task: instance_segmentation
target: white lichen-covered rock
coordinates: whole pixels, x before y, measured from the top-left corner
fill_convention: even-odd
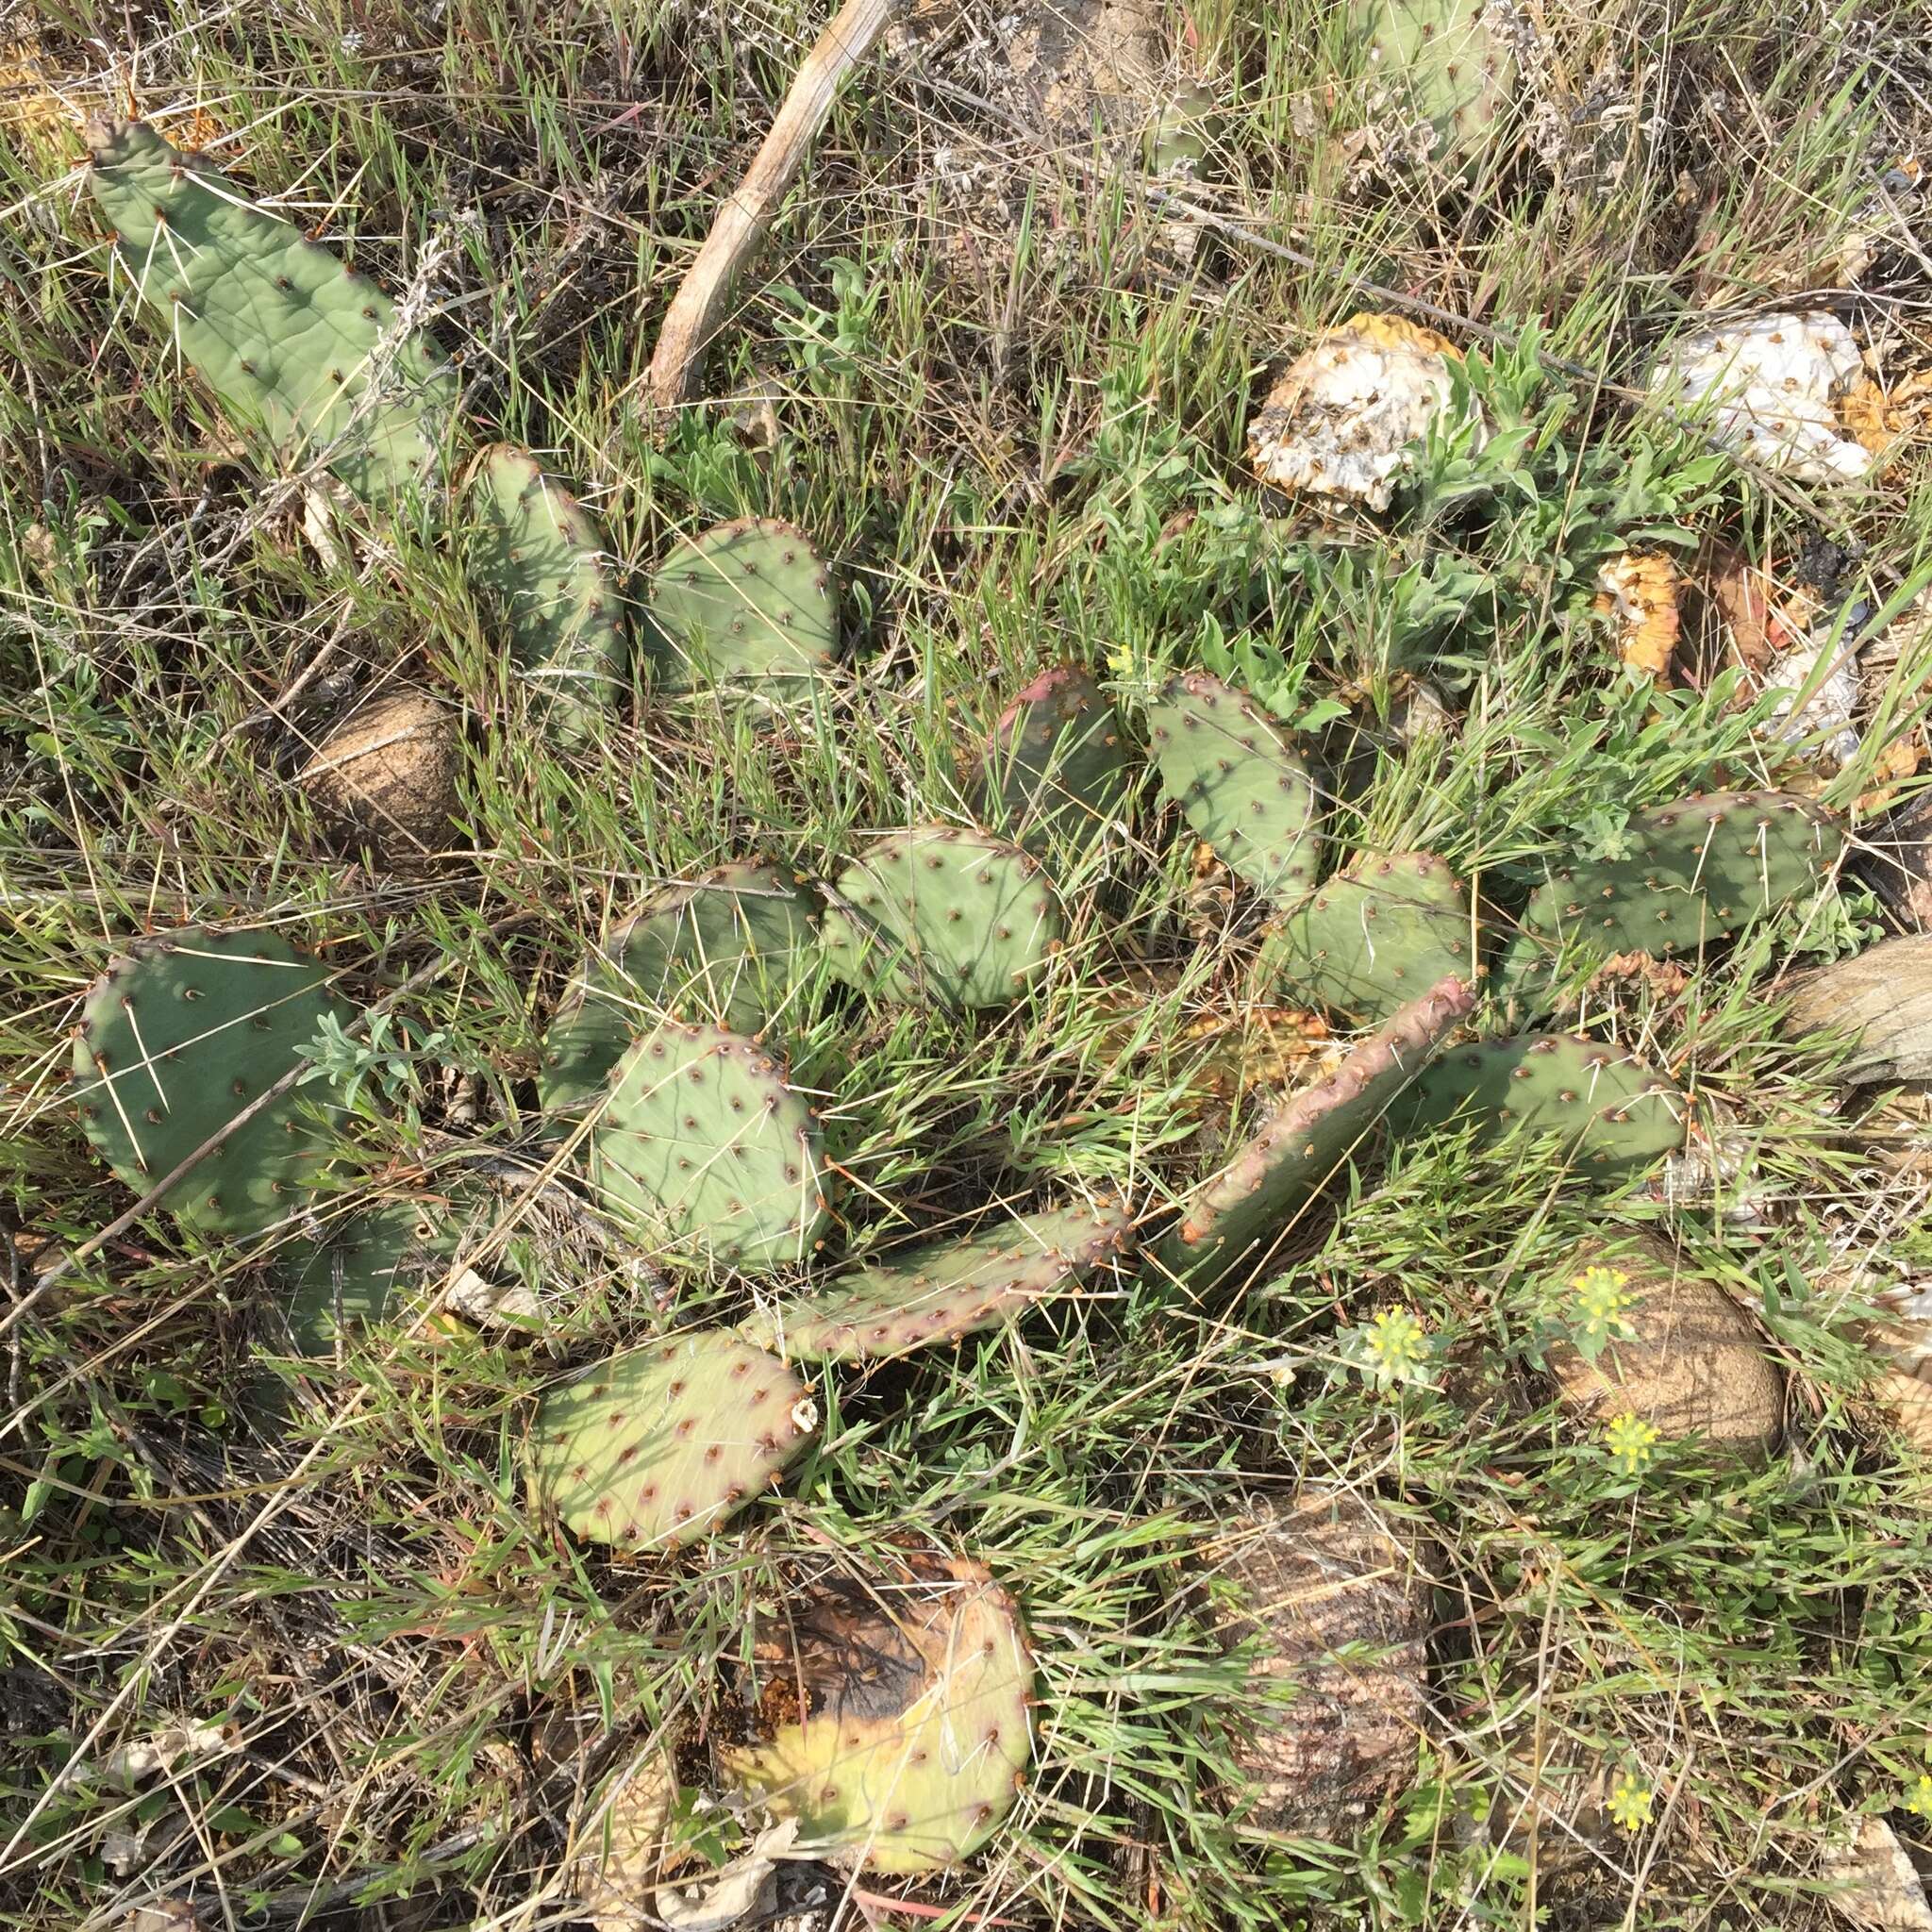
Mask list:
[[[1672,344],[1652,370],[1651,391],[1686,406],[1714,405],[1712,425],[1721,440],[1765,466],[1808,482],[1861,478],[1872,467],[1873,455],[1848,435],[1836,404],[1865,376],[1862,357],[1848,328],[1827,311],[1764,315],[1734,327],[1695,332]]]
[[[1413,468],[1417,447],[1433,427],[1463,420],[1483,435],[1479,409],[1456,398],[1452,369],[1460,352],[1441,335],[1398,317],[1364,313],[1326,331],[1292,364],[1267,397],[1247,431],[1252,465],[1260,479],[1287,490],[1335,497],[1385,510],[1397,482]]]
[[[1862,738],[1854,722],[1861,695],[1857,660],[1848,637],[1826,638],[1802,643],[1779,657],[1766,671],[1762,680],[1765,691],[1786,693],[1774,713],[1785,742],[1811,741],[1828,769],[1842,770],[1857,757]]]

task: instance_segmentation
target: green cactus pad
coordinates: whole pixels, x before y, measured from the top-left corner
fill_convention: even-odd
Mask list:
[[[818,1122],[804,1099],[786,1084],[783,1068],[754,1041],[710,1026],[665,1023],[634,1042],[611,1071],[607,1098],[590,1131],[591,1182],[612,1210],[680,1246],[694,1245],[714,1258],[745,1272],[804,1262],[812,1252],[827,1219]]]
[[[1418,992],[1450,975],[1474,978],[1474,936],[1467,894],[1446,863],[1430,854],[1407,853],[1359,858],[1288,911],[1263,948],[1262,971],[1280,984],[1351,1017],[1375,1022],[1386,1018]]]
[[[1197,1288],[1211,1284],[1238,1266],[1266,1258],[1270,1243],[1315,1196],[1367,1132],[1426,1066],[1443,1036],[1471,1009],[1474,996],[1462,981],[1450,977],[1404,1008],[1372,1037],[1354,1048],[1337,1071],[1312,1088],[1276,1102],[1233,1158],[1182,1201],[1179,1219],[1156,1250],[1159,1260],[1175,1276]]]
[[[347,1217],[322,1241],[301,1238],[286,1244],[276,1255],[276,1272],[289,1292],[279,1316],[294,1353],[311,1357],[331,1354],[338,1341],[384,1319],[400,1286],[437,1258],[454,1253],[454,1235],[426,1204],[394,1203]]]
[[[141,1193],[158,1182],[298,1062],[299,1049],[317,1038],[326,1018],[348,1021],[353,1010],[327,991],[330,969],[270,932],[218,934],[192,926],[140,943],[98,980],[87,998],[74,1057],[74,1094],[87,1137],[122,1179]],[[248,1235],[283,1220],[306,1205],[326,1161],[326,1138],[309,1119],[319,1093],[313,1084],[295,1088],[264,1108],[177,1184],[160,1203],[185,1226],[217,1237]]]
[[[143,123],[101,119],[88,126],[92,192],[115,232],[116,266],[165,323],[173,341],[271,469],[305,463],[326,451],[328,468],[362,499],[378,504],[428,482],[457,391],[454,378],[420,338],[391,343],[397,310],[374,284],[276,214],[254,207],[199,155],[183,155]]]
[[[1368,42],[1373,77],[1396,92],[1403,103],[1433,130],[1432,158],[1466,165],[1475,161],[1511,109],[1517,83],[1518,60],[1498,0],[1357,0],[1354,20]]]
[[[530,1439],[529,1463],[535,1501],[579,1537],[633,1555],[681,1547],[708,1534],[777,1479],[811,1438],[818,1420],[803,1386],[783,1363],[723,1332],[707,1331],[616,1356],[544,1395]]]
[[[1002,1216],[996,1226],[962,1241],[933,1244],[866,1265],[820,1292],[757,1314],[740,1325],[744,1339],[799,1360],[883,1360],[986,1329],[1057,1293],[1071,1290],[1127,1246],[1129,1221],[1118,1200],[1028,1216]]]
[[[500,443],[480,453],[470,470],[464,503],[470,525],[468,557],[472,580],[503,626],[505,644],[518,675],[531,685],[556,736],[568,742],[589,737],[615,710],[627,686],[630,643],[605,532],[525,450]]]
[[[1417,1083],[1397,1131],[1412,1134],[1467,1118],[1480,1122],[1486,1141],[1516,1127],[1529,1134],[1560,1134],[1579,1162],[1605,1169],[1646,1164],[1683,1146],[1690,1110],[1687,1097],[1674,1083],[1638,1058],[1591,1040],[1566,1035],[1534,1034],[1461,1045],[1441,1056]]]
[[[1163,791],[1181,806],[1191,827],[1239,876],[1267,897],[1288,901],[1313,884],[1319,857],[1319,802],[1307,767],[1279,728],[1247,699],[1206,673],[1192,671],[1173,680],[1148,712],[1152,751]]]
[[[924,825],[874,840],[837,879],[820,932],[832,971],[848,983],[890,999],[968,1009],[1010,1005],[1058,947],[1065,932],[1060,908],[1037,862],[1019,849],[981,833],[943,825]]]
[[[753,1648],[761,1684],[753,1702],[754,1742],[720,1752],[723,1771],[776,1817],[801,1823],[798,1849],[856,1868],[908,1874],[943,1869],[984,1846],[1012,1807],[1032,1756],[1029,1714],[1036,1669],[1018,1607],[980,1564],[908,1554],[877,1577],[833,1576],[760,1621]]]
[[[542,1106],[551,1113],[578,1108],[601,1093],[608,1075],[634,1036],[666,1014],[689,1012],[743,1033],[757,1033],[785,1008],[801,974],[818,959],[819,940],[808,922],[808,902],[791,875],[761,862],[731,863],[655,894],[583,963],[568,988],[548,1032],[537,1084]]]
[[[659,688],[673,693],[717,687],[772,698],[801,697],[838,655],[839,610],[827,568],[803,533],[787,524],[758,517],[727,523],[678,542],[661,563],[652,583],[648,608],[655,632],[652,644]]]
[[[1537,986],[1550,967],[1590,965],[1615,954],[1634,952],[1662,957],[1689,953],[1822,888],[1846,842],[1843,824],[1834,814],[1806,799],[1774,791],[1703,794],[1644,813],[1627,826],[1628,857],[1566,866],[1536,891],[1523,912],[1519,934],[1504,958],[1499,980],[1514,996]]]
[[[976,785],[977,808],[987,825],[1043,858],[1061,845],[1074,852],[1084,848],[1119,810],[1128,782],[1122,730],[1114,708],[1084,670],[1065,665],[1048,672],[1023,690],[994,725]]]

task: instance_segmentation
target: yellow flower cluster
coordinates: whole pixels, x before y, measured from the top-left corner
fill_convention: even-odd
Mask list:
[[[1605,1441],[1613,1466],[1625,1474],[1636,1474],[1650,1461],[1661,1433],[1656,1425],[1628,1411],[1611,1419],[1605,1431]]]

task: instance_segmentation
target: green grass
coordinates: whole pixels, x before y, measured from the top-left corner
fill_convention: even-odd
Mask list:
[[[855,638],[849,675],[781,729],[644,696],[600,743],[548,752],[504,672],[459,557],[428,514],[323,562],[225,452],[227,434],[151,318],[117,303],[62,120],[15,124],[0,155],[0,1924],[119,1924],[133,1906],[192,1895],[212,1925],[572,1924],[564,1900],[602,1778],[651,1736],[715,1716],[722,1674],[787,1578],[864,1563],[895,1537],[980,1555],[1022,1596],[1041,1662],[1035,1774],[1009,1828],[975,1864],[919,1896],[1029,1925],[1790,1927],[1834,1924],[1820,1858],[1849,1811],[1888,1814],[1909,1841],[1928,1828],[1902,1807],[1932,1740],[1932,1520],[1923,1473],[1860,1406],[1869,1367],[1845,1284],[1859,1259],[1914,1263],[1913,1114],[1845,1098],[1828,1047],[1777,1037],[1776,977],[1880,930],[1878,908],[1851,875],[1818,908],[1794,908],[1680,986],[1620,982],[1564,1016],[1668,1066],[1705,1111],[1741,1136],[1776,1207],[1758,1224],[1613,1196],[1507,1147],[1401,1149],[1350,1175],[1297,1235],[1293,1261],[1196,1301],[1151,1269],[944,1355],[817,1379],[823,1431],[781,1495],[688,1563],[613,1565],[555,1545],[534,1524],[518,1453],[544,1383],[601,1350],[669,1324],[737,1317],[746,1291],[673,1270],[675,1307],[567,1209],[475,1224],[539,1293],[543,1338],[444,1333],[422,1323],[265,1393],[251,1340],[270,1301],[273,1240],[198,1249],[155,1216],[29,1303],[42,1243],[72,1247],[130,1198],[91,1158],[61,1091],[69,1036],[89,981],[132,935],[196,919],[237,919],[319,947],[371,998],[442,962],[411,1002],[420,1038],[441,1034],[377,1086],[355,1125],[367,1192],[470,1188],[480,1157],[525,1178],[548,1154],[532,1110],[535,1056],[551,1008],[589,939],[656,883],[754,850],[825,877],[858,831],[964,815],[960,769],[1005,693],[1070,655],[1102,668],[1129,724],[1170,667],[1202,663],[1301,724],[1333,776],[1335,848],[1425,845],[1507,904],[1579,836],[1595,850],[1631,812],[1699,786],[1801,777],[1804,766],[1727,678],[1655,693],[1622,679],[1590,613],[1596,565],[1628,540],[1672,545],[1694,572],[1702,539],[1786,563],[1814,535],[1856,546],[1848,587],[1883,608],[1932,555],[1924,437],[1866,488],[1829,496],[1740,472],[1694,427],[1631,408],[1647,344],[1678,319],[1838,284],[1836,242],[1878,172],[1932,137],[1910,12],[1633,0],[1562,27],[1539,86],[1602,84],[1600,125],[1507,143],[1472,193],[1411,175],[1357,181],[1309,131],[1341,36],[1330,8],[1204,4],[1192,16],[1220,118],[1210,207],[1316,267],[1205,238],[1191,269],[1161,250],[1158,213],[1130,187],[991,128],[1019,158],[1018,243],[982,277],[958,273],[936,155],[969,140],[975,113],[894,56],[871,68],[836,111],[712,361],[709,392],[655,445],[635,401],[657,318],[819,16],[459,0],[425,10],[42,8],[48,75],[75,113],[125,101],[177,129],[200,107],[253,192],[284,198],[396,291],[441,254],[432,291],[474,416],[529,444],[607,520],[622,562],[643,572],[679,532],[756,512],[797,521],[835,561]],[[964,1221],[989,1202],[1117,1186],[1151,1224],[1202,1159],[1199,1086],[1214,1049],[1200,1022],[1241,1035],[1256,910],[1202,891],[1175,817],[1142,785],[1120,831],[1068,882],[1073,931],[1042,983],[1009,1012],[961,1023],[869,1008],[815,980],[784,1028],[839,1166],[846,1252]],[[1417,1787],[1344,1844],[1260,1842],[1229,1813],[1230,1749],[1259,1696],[1208,1634],[1212,1526],[1256,1494],[1335,1482],[1370,1496],[1430,1551],[1441,1625],[1431,1651],[1430,1734]],[[1755,1314],[1790,1380],[1787,1440],[1763,1470],[1713,1463],[1693,1442],[1634,1478],[1551,1405],[1540,1355],[1554,1273],[1579,1234],[1607,1223],[1662,1227]],[[1430,451],[1419,485],[1379,527],[1262,502],[1242,475],[1242,431],[1274,363],[1362,304],[1360,277],[1469,318],[1470,377],[1504,435]],[[334,857],[288,774],[354,690],[398,673],[458,693],[473,714],[462,805],[475,860],[425,875],[384,876]],[[1635,1772],[1656,1790],[1656,1824],[1613,1836],[1578,1874],[1499,1850],[1483,1821],[1508,1815],[1531,1726],[1553,1763]],[[1413,1309],[1436,1340],[1422,1385],[1374,1386],[1346,1338],[1381,1307]],[[131,1790],[97,1768],[122,1744],[201,1722],[229,1726],[221,1748]],[[1899,299],[1855,311],[1924,357],[1921,272],[1890,267]],[[1891,672],[1882,702],[1899,723],[1924,708],[1923,652]],[[1452,737],[1397,727],[1424,677],[1457,719]]]

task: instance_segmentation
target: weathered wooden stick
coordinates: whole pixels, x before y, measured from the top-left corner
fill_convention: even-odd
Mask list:
[[[845,0],[798,71],[778,113],[741,183],[722,208],[708,237],[669,307],[645,380],[646,391],[655,404],[672,407],[689,398],[705,348],[719,323],[736,275],[761,245],[776,208],[796,176],[811,141],[823,125],[842,77],[863,58],[897,9],[901,0]]]

